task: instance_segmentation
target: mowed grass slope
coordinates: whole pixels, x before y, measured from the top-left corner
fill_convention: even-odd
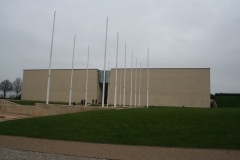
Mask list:
[[[240,150],[240,108],[223,108],[211,109],[189,108],[157,107],[151,107],[149,108],[142,108],[134,109],[95,111],[70,114],[17,120],[2,122],[0,124],[0,134],[9,135],[33,137],[41,138],[80,141],[103,143],[139,145],[155,146],[178,147],[211,148],[234,149]]]

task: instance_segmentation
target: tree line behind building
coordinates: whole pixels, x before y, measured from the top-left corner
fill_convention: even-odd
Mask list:
[[[9,95],[8,97],[11,98],[21,99],[22,83],[22,79],[19,77],[17,78],[12,82],[7,79],[2,81],[0,84],[0,92],[1,90],[3,94],[1,95],[0,93],[0,98],[7,98],[7,96],[8,93]],[[11,94],[13,91],[15,94]]]

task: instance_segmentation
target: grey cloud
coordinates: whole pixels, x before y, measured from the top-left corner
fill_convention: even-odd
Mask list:
[[[240,2],[236,0],[191,1],[187,0],[181,1],[160,1],[156,0],[144,1],[115,1],[107,0],[79,1],[75,0],[65,1],[61,0],[57,1],[52,0],[46,1],[14,0],[16,1],[2,1],[0,8],[0,74],[0,81],[8,78],[13,81],[16,77],[22,77],[22,69],[47,69],[50,55],[51,36],[54,10],[57,10],[56,19],[53,52],[52,68],[71,68],[71,63],[74,34],[77,34],[76,43],[75,61],[74,68],[86,68],[87,52],[87,46],[90,45],[90,60],[89,67],[94,68],[103,69],[103,63],[106,20],[109,16],[108,35],[107,60],[111,60],[111,67],[115,68],[116,40],[117,32],[120,32],[119,41],[119,67],[124,64],[124,44],[127,43],[127,67],[130,67],[131,57],[131,51],[138,58],[138,62],[142,62],[142,67],[146,67],[147,47],[150,47],[150,67],[156,67],[173,68],[178,67],[183,68],[188,67],[193,68],[198,67],[211,68],[211,92],[239,92],[240,85],[238,82],[240,77],[238,69],[240,66],[239,44],[240,40],[238,33],[240,33]]]

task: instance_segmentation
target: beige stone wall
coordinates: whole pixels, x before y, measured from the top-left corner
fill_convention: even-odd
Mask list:
[[[197,69],[185,68],[187,69],[181,68],[177,69],[171,68],[164,69],[160,68],[153,69],[149,69],[149,106],[153,105],[156,106],[178,106],[195,107],[199,107],[210,108],[210,68],[201,68]],[[141,88],[140,105],[146,105],[147,75],[147,69],[145,68],[141,70],[142,77],[141,84]],[[126,69],[126,99],[125,104],[128,105],[130,104],[130,91],[131,73],[131,69]],[[109,104],[114,104],[114,91],[115,73],[115,69],[112,69],[111,71],[109,99]],[[133,69],[132,104],[135,105],[135,69]],[[119,105],[120,83],[120,75],[121,69],[119,69],[118,72],[117,102]],[[138,106],[139,96],[139,71],[138,69],[137,82],[137,89],[136,100]],[[122,99],[123,101],[123,96],[124,70],[122,73]]]
[[[48,70],[24,70],[23,76],[22,97],[23,100],[35,100],[46,101],[47,85]],[[67,102],[69,101],[70,87],[70,82],[71,70],[65,69],[52,69],[51,72],[51,77],[50,90],[49,101],[58,101]],[[77,102],[79,103],[81,99],[85,99],[86,79],[86,69],[74,69],[73,74],[72,97],[72,102]],[[91,103],[92,99],[99,98],[98,93],[100,89],[98,83],[98,69],[89,69],[88,76],[89,81],[88,82],[88,103]]]
[[[105,108],[100,107],[96,107],[88,106],[89,107],[81,106],[77,106],[79,105],[73,106],[53,104],[48,104],[36,103],[35,106],[25,106],[12,103],[4,103],[0,103],[0,112],[5,113],[12,113],[25,115],[36,116],[48,116],[53,115],[66,114],[79,112],[83,112],[95,110],[102,110],[115,109],[113,108],[109,108],[103,107]],[[1,99],[0,101],[1,102]]]
[[[149,71],[149,105],[160,106],[180,106],[193,107],[210,107],[210,68],[201,68],[197,69],[191,68],[151,68]],[[25,100],[36,100],[45,101],[46,99],[48,70],[24,70],[23,80],[22,99]],[[58,101],[69,102],[69,94],[71,70],[66,70],[60,69],[58,70],[52,70],[51,73],[50,96],[49,101]],[[80,102],[80,100],[85,98],[86,73],[86,69],[75,69],[73,76],[73,81],[72,102]],[[92,99],[98,99],[98,102],[101,102],[101,90],[98,83],[98,69],[90,69],[89,72],[88,95],[88,103],[91,103]],[[145,68],[141,70],[142,77],[141,86],[141,93],[140,102],[141,106],[146,106],[147,73],[147,69]],[[114,94],[115,69],[111,70],[109,97],[109,104],[114,104]],[[125,104],[130,105],[130,83],[131,69],[126,69],[126,97]],[[132,105],[135,105],[135,69],[133,69],[132,103]],[[120,84],[120,69],[118,69],[117,105],[119,104]],[[139,71],[138,69],[137,80],[137,87],[136,98],[137,106],[139,103]],[[124,70],[122,73],[122,101],[123,97]]]

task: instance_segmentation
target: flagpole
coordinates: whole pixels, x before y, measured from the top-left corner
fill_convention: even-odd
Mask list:
[[[137,101],[136,93],[137,91],[137,57],[136,59],[136,63],[135,76],[135,108],[137,104],[136,100]]]
[[[122,64],[121,66],[120,79],[120,94],[119,101],[119,105],[120,107],[122,103],[121,102],[121,83],[122,77],[121,79],[122,73]]]
[[[132,55],[131,66],[131,79],[130,92],[130,106],[132,106],[132,72],[133,58],[133,53],[132,51]]]
[[[107,16],[106,25],[106,35],[105,44],[105,48],[104,63],[104,69],[103,84],[102,99],[102,107],[104,107],[104,103],[105,91],[105,70],[106,60],[106,56],[107,42],[107,36],[108,22],[108,18]]]
[[[119,33],[117,33],[117,45],[116,58],[116,63],[115,76],[115,86],[114,99],[114,107],[116,107],[116,102],[117,104],[116,100],[117,102],[117,70],[118,56],[118,41]]]
[[[75,46],[75,42],[76,34],[74,36],[74,40],[73,51],[72,64],[72,70],[71,75],[70,88],[70,92],[69,101],[69,105],[71,105],[72,95],[72,85],[73,71],[74,57]]]
[[[89,58],[89,51],[90,47],[88,44],[88,52],[87,65],[86,79],[86,85],[85,98],[85,106],[87,106],[87,100],[88,86],[88,72]]]
[[[48,78],[47,89],[46,104],[49,104],[49,95],[50,85],[50,81],[51,67],[52,52],[53,44],[54,30],[55,22],[55,18],[56,12],[55,10],[54,15],[53,27],[52,34],[52,38],[51,45],[50,56],[49,67]]]
[[[107,108],[109,104],[109,92],[110,78],[110,61],[109,59],[108,66],[108,85],[107,98]]]
[[[149,48],[148,46],[148,51],[147,64],[147,107],[148,109],[149,101]]]
[[[140,98],[141,86],[141,61],[140,63],[140,75],[139,88],[139,107],[140,105]]]
[[[124,86],[123,90],[124,88],[123,97],[123,105],[125,108],[125,94],[126,80],[126,42],[125,44],[125,58],[124,71]]]

